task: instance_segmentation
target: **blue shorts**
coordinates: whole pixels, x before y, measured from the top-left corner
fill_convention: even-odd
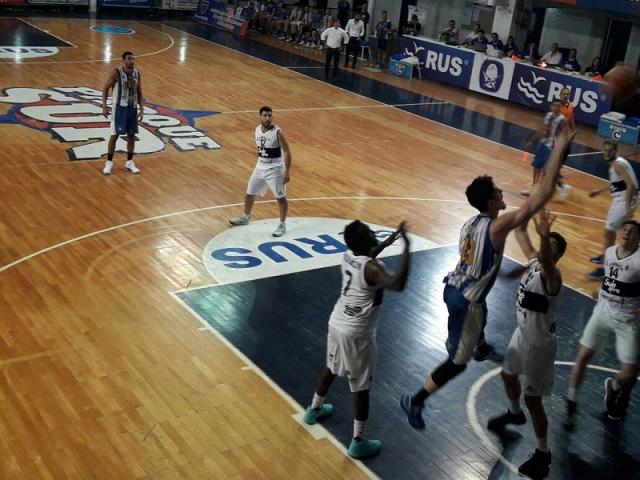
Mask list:
[[[377,48],[381,50],[386,50],[388,47],[388,39],[378,38]]]
[[[137,109],[135,105],[124,107],[118,106],[114,107],[112,112],[111,133],[113,135],[133,135],[138,133]]]
[[[534,159],[531,165],[536,169],[542,170],[545,168],[552,150],[550,149],[542,143],[539,143],[536,149]]]
[[[486,301],[480,304],[476,303],[472,303],[467,300],[459,289],[449,286],[445,286],[444,293],[444,300],[447,306],[449,315],[448,322],[448,337],[446,343],[446,347],[451,361],[458,365],[466,364],[471,360],[473,352],[478,343],[483,337],[484,328],[486,324],[487,310]]]

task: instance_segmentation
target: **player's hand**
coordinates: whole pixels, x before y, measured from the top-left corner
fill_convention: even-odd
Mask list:
[[[590,198],[594,198],[595,197],[601,193],[601,190],[597,189],[596,190],[592,190],[588,195]]]
[[[107,106],[105,105],[102,110],[102,115],[106,118],[110,117],[109,116],[109,110]]]
[[[557,217],[550,213],[548,209],[543,209],[539,214],[537,220],[534,216],[534,222],[537,233],[542,237],[545,237],[549,235],[551,226],[555,221]]]
[[[138,115],[138,119],[139,123],[142,123],[144,115],[144,113],[143,109],[139,109]]]
[[[283,183],[286,184],[290,181],[290,172],[287,170],[284,175],[283,179]]]

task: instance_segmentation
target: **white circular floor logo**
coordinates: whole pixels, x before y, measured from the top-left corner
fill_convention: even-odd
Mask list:
[[[343,252],[347,250],[342,234],[345,226],[352,220],[330,218],[296,217],[287,219],[287,232],[284,237],[274,238],[271,234],[278,224],[277,218],[253,222],[247,226],[234,227],[222,232],[208,242],[203,253],[203,262],[209,274],[221,283],[231,283],[275,276],[332,266],[340,264]],[[434,248],[438,245],[422,237],[410,233],[411,251],[419,251]],[[380,241],[384,240],[393,232],[394,228],[368,223]],[[398,240],[395,244],[385,250],[380,257],[399,255],[403,248],[402,240]]]
[[[35,58],[56,55],[59,51],[59,49],[55,47],[24,47],[4,46],[0,46],[0,59],[5,58],[18,60],[28,58]]]

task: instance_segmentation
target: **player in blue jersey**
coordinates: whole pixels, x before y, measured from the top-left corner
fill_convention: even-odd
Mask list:
[[[499,211],[506,209],[501,190],[495,186],[490,176],[479,176],[466,188],[466,195],[470,204],[480,212],[465,223],[460,234],[459,248],[460,258],[455,269],[445,277],[444,299],[449,313],[447,343],[448,359],[438,366],[427,379],[423,387],[414,393],[402,395],[400,402],[410,425],[419,429],[425,428],[422,412],[426,398],[464,371],[472,357],[482,361],[493,349],[485,340],[484,335],[487,313],[486,298],[494,283],[500,267],[507,235],[515,228],[525,223],[552,198],[564,150],[574,135],[575,131],[567,130],[558,136],[547,166],[547,174],[520,208],[500,216]]]

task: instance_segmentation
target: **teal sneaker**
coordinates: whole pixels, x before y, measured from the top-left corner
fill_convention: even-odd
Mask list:
[[[362,439],[360,440],[352,439],[352,441],[347,451],[347,452],[352,458],[361,459],[371,457],[377,455],[380,451],[382,447],[382,442],[379,440],[370,440]]]
[[[304,415],[303,420],[306,424],[311,425],[316,424],[317,420],[323,417],[330,415],[333,411],[333,406],[330,404],[323,404],[320,408],[316,409],[307,408],[307,409]]]

